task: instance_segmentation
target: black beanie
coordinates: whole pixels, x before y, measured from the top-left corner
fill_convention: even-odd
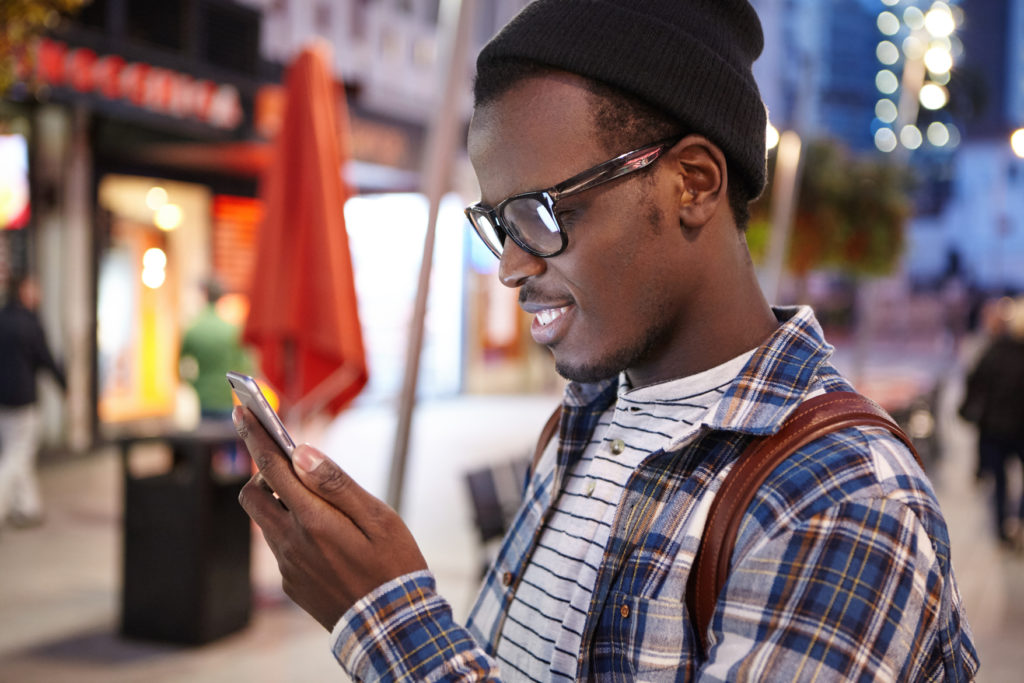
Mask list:
[[[532,61],[606,83],[659,108],[678,121],[685,131],[704,135],[721,147],[733,171],[737,171],[755,198],[765,187],[765,146],[766,112],[752,73],[752,64],[763,48],[763,34],[757,14],[747,0],[535,0],[502,29],[481,51],[476,62],[480,72],[493,63],[515,59]]]

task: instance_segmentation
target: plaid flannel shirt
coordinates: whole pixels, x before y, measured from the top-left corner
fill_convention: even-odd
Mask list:
[[[907,449],[884,429],[868,427],[844,429],[804,446],[773,472],[746,512],[736,542],[729,578],[709,626],[709,655],[702,659],[683,596],[712,498],[734,460],[752,438],[775,433],[799,403],[812,393],[850,389],[828,362],[831,352],[810,309],[776,309],[783,324],[757,351],[695,434],[647,457],[630,478],[619,507],[595,587],[580,650],[577,678],[628,680],[970,680],[979,666],[953,573],[946,527],[930,484]],[[527,487],[523,504],[486,579],[466,629],[456,625],[429,572],[418,572],[382,586],[355,605],[335,628],[333,650],[340,663],[356,680],[497,680],[501,676],[490,656],[497,644],[505,613],[568,469],[583,451],[603,410],[615,400],[617,380],[567,387],[556,458],[543,458]]]

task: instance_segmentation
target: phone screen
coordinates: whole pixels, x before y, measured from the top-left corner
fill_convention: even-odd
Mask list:
[[[234,372],[227,372],[227,380],[241,403],[253,413],[264,428],[286,455],[291,456],[295,448],[294,442],[288,433],[278,415],[270,406],[255,380],[250,376]]]

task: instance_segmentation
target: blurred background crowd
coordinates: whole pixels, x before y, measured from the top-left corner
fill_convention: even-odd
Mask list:
[[[185,448],[171,445],[172,463],[131,454],[222,420],[231,407],[223,369],[249,370],[261,380],[300,438],[319,442],[410,518],[440,579],[470,599],[487,503],[500,509],[506,462],[524,455],[562,387],[547,355],[528,337],[529,320],[495,276],[496,261],[471,232],[460,209],[479,197],[464,147],[475,53],[527,0],[1,0],[0,5],[0,283],[6,293],[0,323],[0,363],[31,369],[31,391],[11,398],[0,388],[0,576],[6,581],[38,572],[44,557],[61,566],[59,575],[38,575],[1,599],[0,680],[60,680],[59,672],[95,673],[98,681],[145,675],[125,661],[165,658],[168,650],[125,649],[91,633],[124,630],[131,537],[160,528],[144,502],[160,495],[131,488],[149,474],[179,465]],[[748,240],[769,300],[814,305],[843,368],[859,388],[889,409],[918,442],[960,546],[969,616],[981,623],[983,656],[1024,629],[1021,551],[1024,535],[1024,0],[752,0],[764,26],[766,47],[754,70],[769,113],[769,188],[753,207]],[[290,643],[288,653],[264,647],[262,680],[302,680],[328,654],[274,593],[274,570],[253,546],[254,622],[240,648],[262,638]],[[249,463],[230,449],[209,448],[213,478],[231,492]],[[196,680],[225,680],[217,650],[184,658]],[[9,343],[30,318],[36,329],[30,360],[17,360]],[[325,177],[325,185],[302,180],[303,196],[280,198],[289,178]],[[423,489],[450,490],[459,500],[442,513]],[[442,428],[446,420],[482,426],[456,440]],[[37,602],[48,589],[62,596],[77,614]],[[462,485],[466,472],[487,473],[487,493]],[[326,300],[340,301],[336,317],[312,323]],[[325,205],[325,216],[296,216],[297,206]],[[304,335],[312,328],[330,331],[337,347]],[[209,503],[202,519],[234,515]],[[10,474],[13,446],[19,453],[23,475]],[[36,463],[42,494],[27,492]],[[96,592],[90,600],[67,598],[74,589]]]

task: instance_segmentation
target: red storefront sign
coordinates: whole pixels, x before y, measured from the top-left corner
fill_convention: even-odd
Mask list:
[[[235,129],[243,121],[243,113],[239,92],[235,86],[196,78],[184,73],[139,62],[129,62],[116,55],[100,55],[87,48],[73,48],[60,41],[44,38],[39,41],[36,48],[35,75],[38,82],[57,87],[67,87],[84,94],[94,94],[109,100],[125,102],[140,108],[177,118],[197,120],[217,128]]]

